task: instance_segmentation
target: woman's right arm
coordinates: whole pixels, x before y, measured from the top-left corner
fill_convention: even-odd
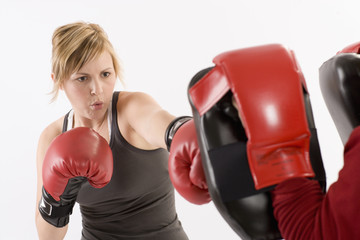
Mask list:
[[[65,235],[67,231],[68,225],[64,227],[60,228],[55,227],[44,220],[41,215],[38,208],[41,199],[43,182],[42,177],[42,170],[43,160],[46,152],[51,142],[57,135],[61,134],[61,118],[59,120],[50,125],[44,130],[40,136],[37,150],[37,154],[36,158],[37,162],[37,195],[36,200],[35,221],[38,234],[40,240],[47,240],[47,239],[51,240],[64,239]]]

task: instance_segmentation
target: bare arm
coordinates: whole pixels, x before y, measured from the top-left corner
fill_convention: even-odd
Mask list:
[[[128,120],[130,126],[148,143],[153,146],[157,148],[166,148],[165,139],[164,141],[165,132],[167,128],[170,123],[175,117],[160,107],[160,105],[150,96],[144,93],[138,92],[133,93],[127,93],[118,103],[118,109],[124,108],[124,104],[125,106],[126,116]]]
[[[68,227],[66,226],[62,228],[57,228],[52,225],[48,223],[44,220],[39,212],[38,207],[39,202],[41,198],[42,192],[43,181],[42,180],[42,165],[46,150],[51,142],[57,135],[61,133],[57,129],[59,128],[57,127],[59,120],[45,129],[41,135],[39,140],[36,159],[37,159],[37,192],[35,214],[35,221],[38,234],[40,240],[47,240],[47,239],[51,240],[64,239]]]

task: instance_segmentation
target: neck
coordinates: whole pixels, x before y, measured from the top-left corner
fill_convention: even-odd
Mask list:
[[[74,117],[73,124],[74,127],[88,127],[94,129],[95,131],[100,133],[106,129],[107,121],[108,116],[107,111],[106,111],[103,117],[99,119],[91,119],[83,117],[80,117],[74,113]]]

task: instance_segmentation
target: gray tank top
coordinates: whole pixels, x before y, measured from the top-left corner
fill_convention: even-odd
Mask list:
[[[111,107],[110,140],[109,144],[113,153],[114,165],[112,178],[108,185],[100,189],[93,188],[87,181],[81,188],[76,201],[80,204],[83,225],[82,236],[82,240],[91,240],[95,239],[106,240],[114,239],[123,240],[127,239],[156,240],[186,240],[188,239],[177,217],[175,206],[174,190],[168,175],[168,153],[165,149],[147,150],[142,150],[131,145],[124,139],[119,130],[117,122],[117,111],[116,109],[119,92],[115,92],[113,96]],[[63,131],[69,130],[68,118],[69,112],[64,120]]]

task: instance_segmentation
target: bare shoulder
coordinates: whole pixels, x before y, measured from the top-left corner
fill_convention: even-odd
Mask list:
[[[140,105],[140,106],[148,104],[153,104],[157,105],[156,101],[148,94],[143,92],[130,92],[124,91],[119,93],[119,99],[117,104],[124,108],[125,106],[125,108],[129,105],[133,106],[136,105]]]
[[[42,162],[43,158],[48,147],[55,137],[56,137],[62,133],[62,126],[64,118],[64,116],[62,116],[62,117],[53,122],[46,127],[42,132],[39,138],[37,152],[37,158],[38,162]]]
[[[164,131],[162,126],[167,124],[168,120],[171,116],[163,110],[160,106],[149,94],[142,92],[121,92],[119,95],[119,99],[117,104],[118,118],[117,119],[121,133],[130,144],[142,149],[153,149],[162,146]]]
[[[42,132],[39,139],[39,145],[42,144],[46,144],[46,143],[50,144],[50,143],[54,138],[62,133],[62,126],[64,118],[64,116],[62,116],[62,117],[53,122],[46,127]]]
[[[156,102],[154,98],[148,94],[143,92],[120,92],[118,102],[117,101],[117,106],[118,112],[122,110],[122,113],[128,116],[128,114],[133,115],[143,114],[149,111],[156,111],[161,109],[160,105]]]

